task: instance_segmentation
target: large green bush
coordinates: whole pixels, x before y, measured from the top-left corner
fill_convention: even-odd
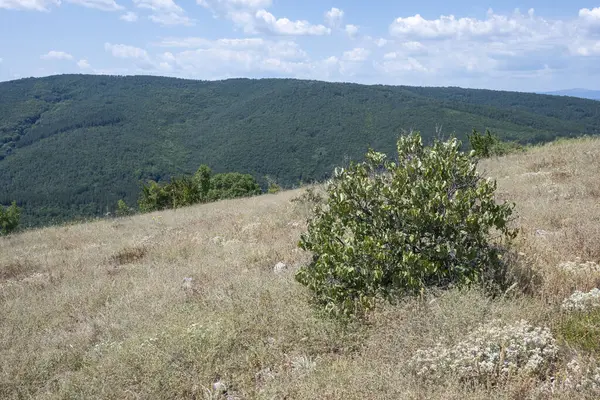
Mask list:
[[[15,231],[18,227],[20,222],[20,218],[21,212],[15,201],[10,206],[5,208],[4,206],[0,205],[0,235],[7,235]]]
[[[464,153],[460,151],[461,143],[455,139],[445,142],[437,141],[430,147],[423,146],[420,134],[411,134],[400,138],[397,143],[398,161],[388,161],[383,153],[369,151],[365,162],[352,164],[346,169],[337,169],[327,191],[327,198],[323,205],[318,205],[305,233],[300,239],[300,247],[313,253],[312,262],[297,272],[296,279],[313,291],[316,300],[332,313],[348,315],[371,308],[378,297],[392,300],[406,294],[417,293],[427,287],[442,287],[467,285],[481,280],[487,269],[500,265],[500,240],[513,238],[516,233],[507,226],[514,207],[507,204],[497,204],[494,199],[495,181],[480,178],[476,168],[477,159],[474,152]],[[491,233],[496,232],[498,240],[492,240]]]

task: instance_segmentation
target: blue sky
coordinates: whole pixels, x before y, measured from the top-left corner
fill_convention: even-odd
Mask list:
[[[576,88],[600,89],[600,2],[570,1],[553,2],[536,0],[524,2],[490,0],[486,3],[472,0],[447,1],[437,0],[404,1],[252,0],[0,0],[0,80],[65,73],[164,75],[197,79],[220,79],[234,77],[285,77],[366,83],[469,87],[529,91],[540,91]]]

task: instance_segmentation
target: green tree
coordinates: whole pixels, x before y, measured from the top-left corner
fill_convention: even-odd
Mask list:
[[[210,190],[211,182],[212,170],[206,165],[204,164],[199,167],[197,171],[194,175],[194,180],[196,184],[200,190],[200,194],[203,200],[207,199]]]
[[[21,210],[17,206],[16,202],[12,202],[11,206],[7,207],[0,206],[0,235],[7,235],[13,232],[18,228],[20,221]]]
[[[121,199],[117,202],[117,206],[116,213],[117,217],[123,217],[131,215],[134,211],[127,205],[123,199]]]
[[[231,173],[224,173],[214,175],[211,180],[211,189],[208,197],[212,201],[223,199],[228,199],[240,197],[246,197],[261,194],[261,190],[259,185],[251,174]]]
[[[397,143],[398,161],[389,161],[384,154],[370,150],[363,163],[353,163],[346,169],[337,169],[327,191],[327,197],[323,205],[316,205],[314,216],[309,222],[308,231],[301,236],[300,247],[313,253],[312,262],[297,272],[296,279],[312,291],[318,303],[334,314],[352,315],[371,308],[378,297],[392,301],[402,295],[418,293],[425,288],[469,285],[481,281],[488,268],[500,268],[501,241],[512,239],[516,233],[507,226],[514,208],[508,204],[497,204],[494,198],[496,182],[480,178],[476,169],[477,159],[475,152],[465,153],[460,151],[461,144],[456,138],[445,142],[437,141],[430,147],[423,146],[420,133],[399,138]],[[491,241],[490,231],[497,231],[502,240]]]
[[[138,201],[138,205],[141,212],[150,212],[164,209],[169,207],[172,203],[166,190],[161,185],[154,181],[149,181],[147,185],[143,185]]]

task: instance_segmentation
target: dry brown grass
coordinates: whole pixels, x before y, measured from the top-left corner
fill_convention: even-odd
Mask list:
[[[218,379],[228,385],[228,393],[242,399],[513,399],[550,397],[535,394],[540,382],[522,379],[494,388],[462,386],[451,377],[435,386],[416,380],[406,364],[416,349],[434,345],[439,340],[451,345],[480,324],[495,317],[510,322],[525,318],[534,324],[555,326],[558,319],[556,303],[576,288],[585,289],[597,284],[593,277],[573,278],[555,268],[559,262],[576,259],[600,261],[600,141],[586,140],[553,145],[483,163],[482,168],[499,180],[499,196],[516,202],[522,234],[517,248],[529,265],[538,270],[543,279],[536,295],[490,299],[478,291],[453,291],[424,299],[408,299],[397,306],[382,306],[363,324],[345,326],[319,316],[309,305],[306,291],[293,280],[294,269],[309,258],[296,247],[308,211],[290,200],[302,192],[295,191],[86,224],[37,230],[0,239],[0,398],[170,399],[219,399],[212,387]],[[291,266],[289,271],[276,275],[272,269],[279,260]]]

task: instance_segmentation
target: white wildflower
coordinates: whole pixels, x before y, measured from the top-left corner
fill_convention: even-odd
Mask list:
[[[548,329],[530,326],[525,320],[512,325],[502,326],[497,320],[483,326],[471,333],[462,341],[451,347],[446,347],[440,344],[430,349],[418,350],[415,355],[411,358],[410,363],[417,375],[437,378],[441,378],[450,374],[458,376],[462,380],[492,380],[513,375],[519,373],[542,374],[557,356],[558,348],[553,337]]]
[[[600,307],[600,289],[595,288],[590,291],[586,293],[580,291],[576,291],[568,298],[563,301],[562,305],[562,309],[568,311],[588,311],[595,308]]]

